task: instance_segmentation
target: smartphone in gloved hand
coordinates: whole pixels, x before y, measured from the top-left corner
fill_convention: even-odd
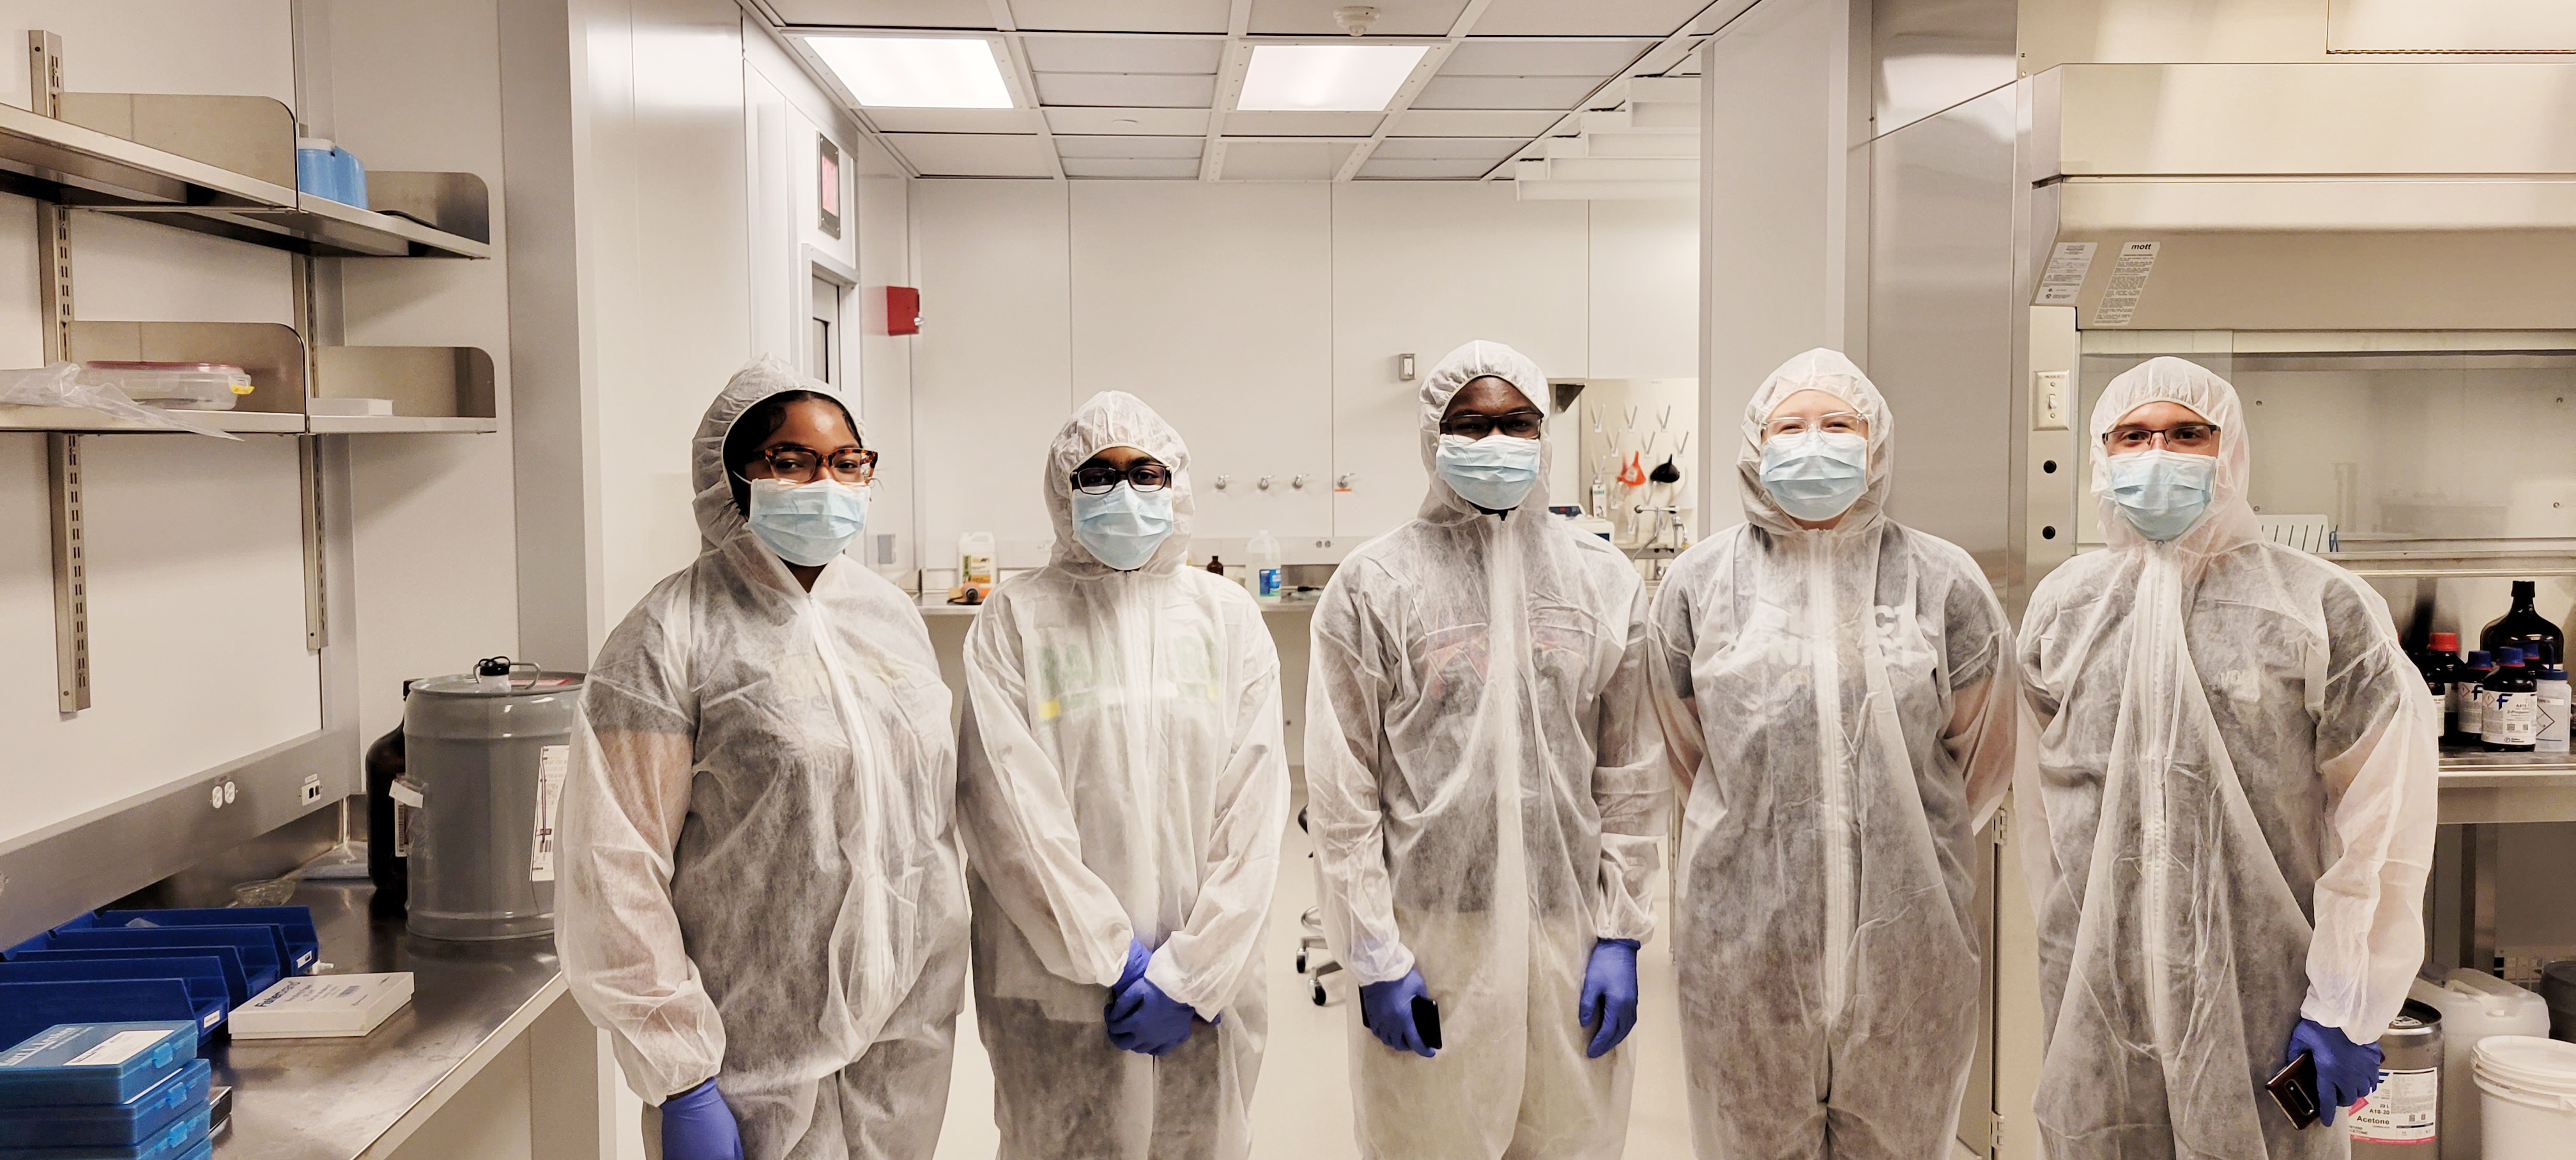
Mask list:
[[[2303,1051],[2265,1084],[2266,1090],[2283,1113],[2295,1127],[2303,1130],[2319,1121],[2321,1113],[2317,1089],[2318,1079],[2313,1053]]]
[[[1443,1047],[1438,1006],[1426,996],[1417,996],[1411,1002],[1411,1012],[1423,1045],[1435,1051]]]

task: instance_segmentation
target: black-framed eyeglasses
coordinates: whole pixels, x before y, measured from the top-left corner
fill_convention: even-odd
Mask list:
[[[2160,444],[2167,449],[2194,452],[2212,450],[2217,446],[2221,428],[2209,423],[2183,423],[2160,429],[2133,425],[2115,426],[2103,436],[2104,445],[2115,452],[2140,451]]]
[[[767,466],[773,477],[799,484],[812,482],[827,475],[840,483],[859,485],[870,483],[879,460],[877,452],[865,449],[845,449],[826,455],[796,445],[782,445],[760,452],[760,458]]]
[[[1160,462],[1142,461],[1123,469],[1102,465],[1088,465],[1077,469],[1072,476],[1073,487],[1087,494],[1106,495],[1122,481],[1138,492],[1156,491],[1171,485],[1172,470]]]
[[[1545,417],[1534,411],[1523,411],[1495,417],[1474,413],[1456,415],[1443,419],[1440,430],[1443,434],[1478,440],[1488,437],[1497,431],[1514,438],[1534,439],[1540,437],[1545,425]]]

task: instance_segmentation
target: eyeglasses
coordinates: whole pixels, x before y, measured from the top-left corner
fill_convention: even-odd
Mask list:
[[[1866,419],[1857,412],[1835,412],[1817,416],[1779,416],[1766,421],[1762,429],[1764,440],[1783,435],[1820,431],[1831,433],[1865,434]]]
[[[827,474],[839,483],[864,485],[871,482],[879,457],[875,451],[863,449],[843,449],[827,456],[799,446],[783,445],[763,451],[760,456],[774,477],[800,484],[813,482]]]
[[[1087,466],[1077,469],[1072,476],[1073,486],[1086,494],[1106,495],[1121,482],[1126,482],[1136,492],[1150,492],[1163,489],[1171,483],[1171,469],[1158,462],[1146,461],[1134,464],[1124,469],[1106,466]]]
[[[2167,449],[2193,452],[2213,450],[2217,444],[2221,428],[2208,423],[2183,423],[2162,429],[2139,426],[2119,426],[2108,431],[2103,438],[2104,445],[2115,452],[2141,451],[2160,444]]]
[[[1476,440],[1484,439],[1497,431],[1514,438],[1533,439],[1540,437],[1545,421],[1543,416],[1533,411],[1523,411],[1497,417],[1468,413],[1446,418],[1441,422],[1440,433]]]

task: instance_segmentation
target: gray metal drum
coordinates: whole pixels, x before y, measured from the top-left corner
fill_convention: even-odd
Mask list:
[[[554,864],[557,809],[568,766],[582,677],[578,674],[519,671],[500,692],[500,680],[455,674],[413,684],[403,720],[408,767],[397,789],[418,796],[410,847],[408,929],[413,934],[448,940],[498,940],[550,933],[554,926]]]
[[[2354,1108],[2350,1116],[2350,1153],[2354,1160],[2433,1160],[2439,1153],[2443,1050],[2440,1010],[2424,1003],[2409,999],[2378,1043],[2383,1053],[2379,1087]]]
[[[2548,1007],[2550,1022],[2550,1037],[2564,1041],[2576,1042],[2576,959],[2552,962],[2544,970],[2538,989]]]

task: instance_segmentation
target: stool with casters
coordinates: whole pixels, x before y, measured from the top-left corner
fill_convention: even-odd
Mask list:
[[[1334,959],[1322,933],[1321,909],[1319,905],[1307,908],[1302,914],[1299,948],[1294,961],[1296,971],[1307,979],[1311,1002],[1318,1007],[1331,1005],[1332,997],[1325,984],[1326,977],[1341,971],[1343,966]],[[1311,833],[1305,808],[1301,808],[1296,819],[1301,831]],[[1319,866],[1316,872],[1319,895],[1322,887]],[[1311,863],[1315,857],[1310,850],[1308,857]]]

